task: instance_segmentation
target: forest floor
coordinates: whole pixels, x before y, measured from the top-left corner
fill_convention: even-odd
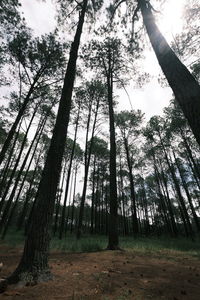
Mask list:
[[[0,299],[39,300],[79,300],[83,299],[98,300],[107,300],[111,299],[120,300],[132,299],[137,300],[146,300],[150,299],[157,300],[163,299],[176,300],[200,300],[200,260],[199,251],[183,251],[171,249],[136,249],[126,248],[125,251],[101,251],[86,253],[72,253],[52,250],[50,257],[50,266],[55,279],[45,283],[41,283],[34,286],[22,287],[15,285],[11,285],[4,293],[0,295]],[[4,243],[0,245],[0,262],[4,263],[0,275],[1,278],[8,276],[14,270],[18,263],[22,252],[22,246],[17,247]]]

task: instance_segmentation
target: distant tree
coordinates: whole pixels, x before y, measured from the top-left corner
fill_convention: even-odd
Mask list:
[[[139,229],[137,217],[136,206],[136,197],[134,184],[133,173],[133,168],[134,158],[131,153],[131,145],[135,144],[136,142],[136,138],[139,136],[143,118],[143,114],[139,111],[121,111],[120,113],[116,115],[116,123],[120,131],[122,138],[125,150],[129,173],[130,186],[132,203],[133,214],[132,219],[133,217],[133,231],[136,236],[139,232]]]
[[[123,46],[120,40],[116,38],[112,37],[113,33],[111,29],[110,32],[106,32],[105,28],[101,28],[98,34],[103,34],[105,37],[104,41],[102,42],[95,40],[91,41],[89,45],[84,51],[87,59],[90,49],[93,49],[92,55],[90,55],[89,60],[90,67],[97,69],[102,75],[106,83],[107,89],[107,97],[109,112],[110,141],[110,204],[109,227],[109,236],[108,249],[113,250],[118,249],[118,224],[117,220],[118,212],[117,184],[116,179],[116,151],[115,128],[114,103],[114,97],[113,93],[114,85],[114,81],[118,82],[119,85],[123,84],[123,80],[119,77],[127,71],[126,66],[122,57],[121,56]],[[110,35],[108,38],[108,33]]]
[[[105,103],[106,95],[106,87],[101,81],[95,80],[90,81],[92,82],[86,82],[85,90],[80,91],[81,93],[82,100],[87,111],[86,130],[85,144],[84,163],[84,179],[82,195],[80,206],[78,223],[77,230],[77,238],[80,238],[81,234],[82,220],[83,222],[84,207],[86,196],[88,177],[90,164],[91,156],[93,145],[93,141],[98,120],[100,110]],[[91,137],[89,141],[90,128],[91,126]],[[92,121],[92,114],[94,114],[94,117]]]

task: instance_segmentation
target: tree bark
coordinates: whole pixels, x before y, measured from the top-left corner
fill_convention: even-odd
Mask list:
[[[113,107],[113,82],[111,66],[111,56],[110,54],[109,61],[109,72],[107,78],[108,99],[109,109],[109,115],[110,137],[110,200],[110,204],[109,227],[109,231],[108,244],[107,249],[112,250],[114,250],[119,249],[118,226],[118,202],[117,193],[116,170],[116,152],[115,129],[114,112]]]
[[[74,40],[71,46],[70,55],[66,72],[60,101],[57,116],[56,123],[54,128],[50,146],[43,171],[36,198],[36,204],[28,231],[23,254],[20,263],[12,275],[8,279],[9,283],[13,282],[24,281],[25,283],[30,282],[35,282],[48,280],[52,278],[48,264],[50,238],[51,238],[50,232],[53,215],[57,187],[60,175],[61,166],[64,150],[71,106],[71,100],[75,77],[79,45],[88,1],[84,0],[78,23]]]
[[[152,13],[152,8],[149,1],[143,0],[138,0],[138,4],[140,8],[142,13],[143,19],[149,38],[162,70],[169,84],[172,89],[176,99],[178,102],[188,122],[199,145],[200,145],[200,87],[198,83],[186,67],[185,67],[172,50],[155,23],[154,17]]]
[[[131,196],[133,211],[133,217],[132,215],[133,221],[133,234],[136,235],[139,233],[138,219],[137,218],[136,203],[135,190],[133,177],[132,168],[132,164],[130,159],[129,148],[128,143],[126,138],[124,136],[124,144],[126,152],[128,168],[129,170],[129,176],[130,184]]]

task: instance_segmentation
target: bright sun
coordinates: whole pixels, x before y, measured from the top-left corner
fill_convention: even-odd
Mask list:
[[[161,31],[168,39],[172,39],[172,36],[177,34],[181,32],[183,24],[182,14],[183,12],[184,5],[186,1],[187,0],[167,0],[161,15],[158,19],[158,25]]]

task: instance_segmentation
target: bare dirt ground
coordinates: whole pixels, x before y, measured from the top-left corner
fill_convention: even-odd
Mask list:
[[[54,275],[54,280],[33,286],[25,287],[21,287],[14,285],[8,287],[7,291],[0,295],[0,299],[37,300],[78,300],[83,299],[98,300],[107,300],[111,299],[120,300],[132,299],[137,300],[146,300],[150,299],[157,300],[163,299],[176,300],[200,300],[200,260],[191,257],[181,253],[175,252],[169,255],[161,252],[154,255],[150,254],[141,254],[130,251],[101,251],[103,252],[73,254],[65,253],[52,253],[50,257],[50,266]],[[19,261],[21,254],[21,250],[4,246],[0,246],[0,262],[3,262],[3,268],[0,273],[0,278],[5,277],[13,271]]]

